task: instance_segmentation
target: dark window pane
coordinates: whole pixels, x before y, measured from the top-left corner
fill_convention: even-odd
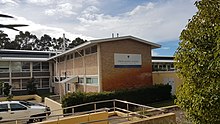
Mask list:
[[[49,71],[49,63],[47,62],[42,62],[42,71]]]
[[[0,104],[0,112],[3,112],[8,111],[8,104]]]
[[[40,66],[40,62],[33,62],[33,71],[40,71],[41,70]]]
[[[49,79],[47,78],[43,78],[42,81],[42,87],[44,88],[45,87],[49,87]]]
[[[30,71],[30,62],[22,62],[22,71]]]
[[[19,104],[13,103],[10,104],[11,111],[25,110],[27,110],[27,108],[26,107]]]
[[[96,53],[97,51],[97,45],[93,46],[91,48],[91,53]]]

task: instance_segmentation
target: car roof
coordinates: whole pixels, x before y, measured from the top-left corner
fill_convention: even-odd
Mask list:
[[[0,104],[4,104],[11,103],[19,103],[19,101],[3,101],[1,102],[0,103]]]

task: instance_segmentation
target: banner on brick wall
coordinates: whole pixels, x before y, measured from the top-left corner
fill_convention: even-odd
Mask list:
[[[114,53],[114,67],[117,68],[141,68],[142,63],[141,54],[128,54]]]

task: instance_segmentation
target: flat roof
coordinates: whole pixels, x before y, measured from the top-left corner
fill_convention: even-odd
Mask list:
[[[130,39],[146,44],[151,46],[152,49],[159,48],[161,47],[161,45],[148,41],[132,36],[124,36],[120,37],[108,38],[103,39],[91,40],[84,43],[71,49],[59,54],[48,59],[49,60],[53,59],[60,56],[64,55],[76,50],[81,48],[87,46],[94,44],[106,42],[113,41],[123,40]]]

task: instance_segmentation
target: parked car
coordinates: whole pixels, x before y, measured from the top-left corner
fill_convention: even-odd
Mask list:
[[[46,106],[43,105],[30,102],[22,101],[2,101],[4,102],[0,102],[0,121],[2,121],[10,119],[27,118],[28,118],[28,122],[35,122],[42,121],[46,116],[46,114],[50,115],[50,108]],[[32,117],[43,117],[41,118],[30,118]]]

